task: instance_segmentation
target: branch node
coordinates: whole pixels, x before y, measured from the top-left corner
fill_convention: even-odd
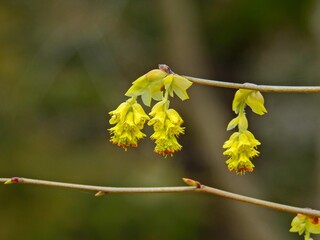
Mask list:
[[[12,177],[12,178],[4,182],[4,184],[8,184],[19,183],[23,182],[22,178],[16,177]]]
[[[253,87],[257,87],[257,84],[252,83],[248,82],[244,82],[246,83],[243,83],[243,87],[249,87],[247,88]]]

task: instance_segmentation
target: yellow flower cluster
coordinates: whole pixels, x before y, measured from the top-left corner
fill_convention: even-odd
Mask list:
[[[154,105],[149,115],[153,118],[148,122],[149,127],[153,125],[154,131],[153,136],[152,134],[151,139],[155,140],[156,146],[154,151],[159,154],[166,156],[170,155],[172,156],[174,152],[181,150],[182,146],[178,143],[177,138],[180,134],[184,134],[184,127],[181,127],[183,121],[179,114],[173,109],[169,109],[169,101],[165,99]]]
[[[181,150],[182,146],[178,143],[177,139],[180,134],[184,134],[184,127],[181,127],[183,121],[178,112],[173,109],[169,109],[169,96],[174,97],[174,95],[178,96],[181,100],[185,100],[189,98],[186,90],[193,84],[188,79],[173,73],[168,66],[161,64],[158,68],[150,71],[133,82],[131,87],[128,90],[125,95],[132,98],[121,104],[116,110],[110,112],[111,118],[109,121],[110,124],[115,124],[115,126],[109,129],[111,136],[111,142],[116,145],[123,147],[126,151],[128,147],[137,147],[139,140],[146,136],[141,131],[148,120],[148,126],[153,126],[154,132],[150,138],[156,142],[155,152],[164,156],[173,155],[174,152]],[[150,115],[152,119],[146,114],[141,106],[135,100],[140,96],[145,106],[150,106],[152,99],[159,101],[153,107]]]
[[[140,131],[143,129],[143,128],[146,121],[150,119],[148,115],[144,111],[141,105],[136,102],[135,98],[130,98],[125,102],[119,105],[119,106],[116,110],[109,112],[111,118],[109,121],[110,124],[115,124],[115,126],[109,129],[111,136],[110,142],[117,145],[123,147],[126,151],[128,147],[138,147],[138,140],[143,138],[146,135]]]
[[[233,133],[229,139],[224,143],[223,148],[227,150],[222,154],[229,156],[229,159],[225,162],[228,166],[229,171],[235,171],[238,173],[242,174],[246,172],[252,172],[254,167],[250,159],[258,155],[260,153],[256,149],[260,143],[254,136],[250,131],[246,130],[245,131]]]
[[[248,121],[245,114],[245,108],[247,104],[256,114],[262,115],[267,112],[264,106],[264,101],[263,97],[260,92],[257,91],[240,89],[236,93],[232,105],[233,110],[238,116],[231,120],[228,125],[227,130],[231,130],[238,126],[238,132],[233,133],[228,140],[224,143],[223,148],[226,149],[223,154],[230,158],[226,161],[229,171],[234,171],[239,174],[243,174],[246,172],[252,172],[254,167],[253,163],[251,161],[252,158],[259,155],[259,151],[257,150],[257,146],[261,144],[248,129]]]
[[[291,225],[291,229],[288,231],[293,232],[298,232],[300,236],[301,235],[304,233],[305,233],[304,238],[306,240],[313,240],[310,236],[310,234],[320,234],[320,218],[316,217],[311,217],[301,214],[297,214],[297,216],[292,220]]]

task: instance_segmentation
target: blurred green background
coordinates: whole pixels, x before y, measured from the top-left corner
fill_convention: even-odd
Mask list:
[[[0,2],[0,145],[1,177],[19,176],[77,183],[112,186],[170,186],[183,185],[181,177],[194,178],[205,184],[238,193],[297,206],[320,208],[320,122],[318,94],[264,94],[268,114],[260,118],[248,111],[249,127],[262,143],[260,157],[255,159],[256,171],[239,177],[227,170],[221,146],[231,133],[225,131],[227,124],[233,117],[231,106],[234,90],[193,85],[189,92],[190,98],[187,102],[172,101],[172,106],[179,111],[185,120],[186,134],[179,139],[185,148],[173,157],[164,158],[153,153],[153,143],[148,139],[143,140],[137,148],[125,152],[108,142],[108,113],[125,100],[124,94],[133,80],[162,63],[166,63],[178,74],[235,82],[250,82],[258,84],[291,85],[319,85],[320,67],[320,2],[291,0],[278,1],[246,0],[236,1],[174,0],[150,1],[134,0],[104,1],[100,0],[34,1],[11,0]],[[155,240],[160,239],[228,239],[232,240],[271,239],[299,239],[298,235],[288,232],[293,215],[210,196],[189,193],[175,194],[112,195],[95,199],[92,193],[43,187],[14,185],[0,187],[0,239],[8,240],[127,239]]]

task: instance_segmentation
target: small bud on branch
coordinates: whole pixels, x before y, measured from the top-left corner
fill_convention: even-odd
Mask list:
[[[95,195],[97,197],[104,196],[106,193],[102,191],[98,191]]]
[[[200,182],[187,178],[182,178],[182,179],[187,185],[192,186],[196,186],[197,188],[201,188],[201,186]]]

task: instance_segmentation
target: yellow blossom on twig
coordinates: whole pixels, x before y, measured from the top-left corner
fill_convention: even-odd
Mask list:
[[[168,92],[171,97],[174,97],[174,93],[183,101],[187,99],[189,99],[189,97],[186,91],[192,84],[192,82],[185,78],[176,74],[170,74],[163,79],[163,81],[165,88]]]
[[[183,121],[179,114],[173,109],[169,109],[169,100],[165,99],[155,104],[151,111],[149,115],[153,118],[147,124],[154,127],[154,132],[151,136],[151,139],[155,140],[156,146],[154,151],[157,153],[165,156],[170,155],[172,156],[174,152],[181,150],[182,146],[178,143],[177,139],[180,134],[184,134],[184,127],[181,127]]]
[[[236,92],[232,105],[233,112],[234,110],[237,115],[241,110],[245,109],[243,105],[247,105],[251,108],[253,112],[259,115],[262,115],[267,112],[266,108],[264,106],[264,99],[262,95],[259,91],[244,89],[240,89]]]
[[[305,233],[304,238],[306,240],[312,240],[312,237],[311,239],[310,234],[320,234],[320,218],[316,217],[311,217],[301,214],[297,214],[296,218],[295,216],[291,223],[291,229],[288,231],[293,232],[298,232],[300,236],[301,235],[304,233]]]
[[[121,146],[126,150],[129,147],[137,147],[138,141],[146,135],[141,131],[146,121],[150,120],[148,125],[153,126],[154,132],[150,138],[156,142],[155,152],[165,156],[170,155],[177,151],[181,150],[182,146],[178,143],[177,139],[180,134],[184,134],[184,127],[181,127],[183,121],[179,114],[173,109],[169,109],[169,96],[174,97],[174,95],[178,96],[183,101],[189,98],[187,90],[193,83],[182,76],[175,74],[166,64],[159,64],[159,69],[153,69],[133,82],[132,85],[125,94],[127,96],[131,98],[119,106],[116,110],[109,112],[111,116],[109,123],[116,126],[109,129],[111,136],[111,143]],[[141,106],[135,100],[140,96],[145,106],[150,106],[152,99],[159,101],[153,107],[150,113],[151,118],[146,114]]]
[[[258,155],[260,153],[256,149],[260,143],[254,136],[250,131],[247,130],[243,132],[236,132],[232,134],[229,140],[224,143],[223,148],[228,149],[222,154],[229,156],[229,158],[226,162],[230,171],[235,171],[238,173],[242,174],[246,172],[252,172],[254,167],[250,159]]]
[[[144,111],[140,104],[136,102],[135,98],[131,98],[123,103],[119,105],[119,106],[116,110],[109,112],[111,118],[109,121],[110,124],[115,124],[115,126],[109,129],[111,136],[110,142],[114,144],[123,147],[126,151],[128,147],[137,147],[138,143],[138,140],[142,139],[146,135],[140,131],[143,129],[143,128],[146,121],[150,119],[148,115]]]
[[[222,153],[230,158],[226,162],[229,170],[238,173],[243,174],[246,172],[252,172],[254,167],[253,163],[251,161],[252,158],[259,155],[259,151],[257,150],[257,146],[261,144],[248,129],[248,121],[245,112],[245,108],[247,104],[256,114],[262,115],[267,112],[264,106],[264,101],[263,97],[259,91],[241,89],[236,92],[232,105],[233,110],[238,116],[231,120],[227,126],[227,130],[231,130],[238,126],[238,132],[233,133],[228,140],[224,143],[223,148],[227,149]]]
[[[152,98],[158,101],[162,100],[163,94],[162,90],[163,84],[163,79],[168,75],[166,72],[159,69],[155,69],[150,71],[146,74],[140,77],[132,83],[132,85],[129,89],[125,94],[126,96],[130,97],[134,97],[141,96],[143,102],[146,106],[150,106]]]

